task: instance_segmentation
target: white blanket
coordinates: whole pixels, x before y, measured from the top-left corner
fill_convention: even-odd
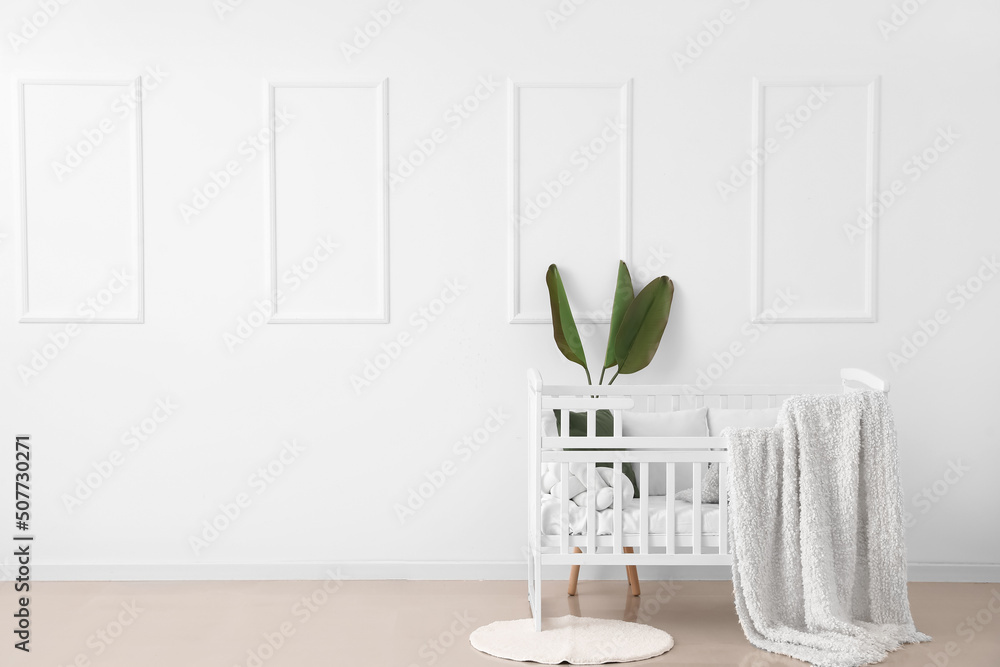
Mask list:
[[[902,495],[898,477],[896,442],[892,418],[885,395],[879,392],[859,392],[837,396],[798,396],[785,401],[774,429],[726,429],[731,458],[729,477],[734,588],[739,619],[749,641],[757,647],[826,667],[853,667],[880,661],[902,644],[931,640],[914,628],[908,601],[902,519]]]
[[[561,502],[554,495],[544,494],[541,498],[541,527],[543,535],[560,536],[561,518]],[[649,496],[648,502],[647,523],[650,536],[666,536],[668,520],[667,497],[662,496]],[[674,518],[675,537],[689,538],[693,535],[694,513],[691,503],[671,499]],[[624,535],[640,535],[642,522],[641,505],[638,499],[625,499],[622,515],[622,530]],[[718,536],[720,513],[718,504],[701,504],[701,534],[707,537]],[[569,510],[570,522],[569,533],[573,535],[587,535],[587,510],[570,502]],[[613,535],[614,509],[606,509],[596,512],[597,536]]]

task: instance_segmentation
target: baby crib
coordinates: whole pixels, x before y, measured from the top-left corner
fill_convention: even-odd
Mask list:
[[[626,411],[655,412],[699,408],[777,408],[786,397],[801,394],[825,394],[864,389],[888,392],[888,383],[861,369],[842,369],[841,383],[827,386],[784,385],[780,386],[729,385],[697,390],[681,385],[545,385],[538,371],[528,371],[529,395],[530,512],[529,535],[529,601],[536,631],[541,629],[541,586],[543,565],[731,565],[727,502],[710,505],[702,503],[702,479],[707,463],[719,464],[719,499],[726,499],[728,452],[725,437],[677,437],[623,436],[622,416]],[[612,463],[614,498],[621,498],[622,464],[631,463],[638,482],[639,498],[625,503],[615,502],[612,508],[603,510],[612,514],[611,535],[599,535],[595,497],[597,463]],[[586,534],[570,534],[569,464],[586,463]],[[556,530],[547,530],[543,524],[541,476],[542,463],[559,464],[561,493]],[[674,486],[678,469],[689,466],[693,488],[690,509],[685,504],[679,516]],[[648,496],[650,466],[665,466],[666,493],[662,496]],[[596,437],[596,416],[599,410],[609,410],[615,418],[612,437]],[[586,413],[586,436],[570,438],[569,411]],[[554,410],[562,411],[560,435],[543,434],[543,416]],[[637,580],[632,569],[628,575],[636,593]]]

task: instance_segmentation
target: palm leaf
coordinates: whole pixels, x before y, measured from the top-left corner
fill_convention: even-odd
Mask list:
[[[546,282],[549,293],[554,338],[558,348],[567,359],[582,366],[587,374],[588,384],[592,384],[581,339],[556,264],[551,264],[546,273]]]
[[[615,351],[618,368],[616,375],[634,373],[646,367],[652,360],[657,350],[668,320],[674,289],[672,281],[667,276],[661,276],[651,281],[635,298],[628,308],[622,320],[615,342]]]
[[[634,301],[634,289],[628,267],[624,261],[620,261],[616,288],[613,303],[608,341],[604,363],[602,371],[617,365],[617,359],[615,351],[615,341],[623,318],[629,306]]]

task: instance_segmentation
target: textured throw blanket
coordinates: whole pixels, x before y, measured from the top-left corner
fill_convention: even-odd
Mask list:
[[[809,662],[820,667],[852,667],[879,662],[903,644],[931,640],[915,629],[908,602],[902,516],[902,495],[898,477],[896,443],[892,416],[884,393],[867,391],[841,395],[792,397],[784,403],[774,429],[726,429],[729,447],[730,531],[733,548],[733,577],[738,618],[749,641],[759,648]]]

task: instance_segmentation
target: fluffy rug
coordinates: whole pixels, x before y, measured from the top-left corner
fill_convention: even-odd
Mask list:
[[[558,664],[562,662],[578,665],[586,665],[644,660],[665,653],[673,647],[673,638],[665,632],[647,625],[616,620],[564,616],[543,619],[542,632],[535,632],[532,619],[498,621],[479,628],[471,633],[470,642],[474,648],[484,653],[505,659],[546,664]]]

